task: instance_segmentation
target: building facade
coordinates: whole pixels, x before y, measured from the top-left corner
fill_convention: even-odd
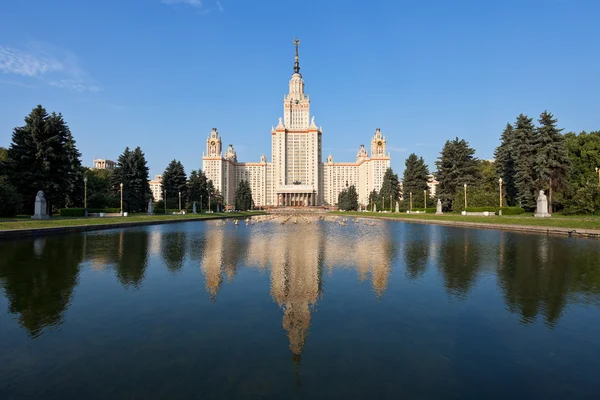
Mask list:
[[[150,188],[151,192],[153,196],[153,200],[156,202],[157,201],[161,201],[163,198],[162,185],[162,175],[155,175],[155,179],[148,181]]]
[[[234,204],[236,187],[241,180],[247,180],[252,190],[253,199],[256,206],[336,206],[339,193],[347,187],[354,185],[358,192],[360,204],[367,204],[370,191],[380,190],[385,171],[390,165],[390,155],[386,151],[386,140],[378,127],[372,137],[369,155],[364,145],[360,145],[355,162],[336,163],[330,154],[323,163],[322,144],[322,129],[316,125],[314,116],[310,115],[310,98],[305,92],[304,80],[300,72],[298,52],[299,41],[295,40],[296,49],[294,71],[290,80],[288,94],[284,96],[283,116],[271,131],[271,162],[263,154],[257,163],[239,162],[233,146],[229,145],[223,156],[222,138],[214,127],[206,142],[206,149],[203,155],[203,170],[207,177],[220,192],[226,205]]]
[[[93,162],[93,168],[96,169],[101,169],[114,170],[116,167],[116,162],[114,161],[109,160],[105,159],[94,159]]]

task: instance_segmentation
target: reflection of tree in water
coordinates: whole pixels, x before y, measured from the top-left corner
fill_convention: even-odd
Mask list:
[[[463,229],[462,236],[457,233],[452,235],[448,234],[440,244],[440,255],[438,264],[444,278],[444,285],[448,293],[459,298],[465,298],[475,282],[477,274],[479,270],[479,245],[477,242],[477,231],[471,230]]]
[[[406,268],[406,276],[410,279],[418,279],[423,275],[426,269],[429,255],[429,242],[423,238],[419,237],[415,240],[410,240],[404,243],[404,256]]]
[[[187,246],[187,233],[183,231],[179,231],[175,232],[162,232],[161,249],[161,256],[169,271],[174,272],[181,270],[186,256]]]
[[[520,236],[518,240],[508,240],[505,233],[501,241],[501,249],[498,276],[509,310],[522,316],[521,322],[526,324],[534,321],[539,314],[543,315],[547,325],[552,328],[559,320],[569,299],[570,293],[576,294],[581,293],[596,301],[600,292],[600,267],[598,263],[600,252],[597,248],[587,248],[582,252],[579,246],[587,247],[587,243],[569,242],[555,238],[535,235],[529,236]]]
[[[74,288],[77,283],[80,264],[83,258],[84,236],[78,234],[65,236],[5,242],[0,242],[0,285],[4,288],[9,304],[9,312],[19,314],[19,322],[33,337],[41,334],[44,328],[60,324],[63,319],[63,314],[70,304]]]
[[[117,263],[117,278],[125,287],[132,286],[136,288],[140,286],[144,278],[148,260],[149,240],[149,233],[144,229],[143,231],[121,231],[119,235],[120,239],[120,246],[119,257]]]

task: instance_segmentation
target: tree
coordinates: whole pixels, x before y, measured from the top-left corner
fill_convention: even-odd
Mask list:
[[[427,183],[429,174],[429,170],[422,157],[418,157],[413,153],[408,156],[405,162],[405,168],[403,176],[403,192],[406,194],[412,193],[413,205],[419,207],[424,204],[424,198],[420,198],[428,189]],[[409,209],[410,195],[406,195],[404,197],[405,209]]]
[[[235,198],[235,202],[234,202],[236,210],[246,211],[252,209],[254,205],[251,188],[249,183],[246,179],[239,182],[236,191]]]
[[[96,208],[119,207],[119,199],[111,189],[111,183],[113,174],[111,170],[103,169],[90,169],[84,168],[84,176],[88,178],[87,187],[87,208]]]
[[[187,187],[187,177],[183,166],[180,161],[174,159],[169,163],[162,176],[162,191],[167,193],[167,208],[178,208],[179,200],[179,193],[181,193],[182,199],[186,199]]]
[[[397,174],[394,174],[392,168],[387,168],[383,178],[382,186],[379,192],[379,198],[383,204],[393,205],[399,199],[400,195],[399,180]],[[389,203],[391,200],[391,204]]]
[[[540,116],[539,120],[540,126],[536,130],[536,135],[535,139],[537,151],[535,160],[534,171],[538,181],[536,189],[539,190],[548,188],[548,202],[550,211],[553,211],[552,200],[552,195],[554,190],[559,190],[565,187],[571,168],[570,162],[564,138],[561,134],[562,129],[558,129],[556,126],[557,121],[551,113],[544,111]]]
[[[437,179],[439,183],[437,190],[438,198],[441,200],[444,211],[449,211],[453,209],[453,204],[457,191],[462,188],[465,183],[469,186],[474,186],[479,183],[480,178],[478,158],[474,157],[475,152],[464,139],[455,138],[452,142],[447,140],[436,163],[437,169]]]
[[[123,184],[122,194],[123,196],[123,210],[130,212],[141,212],[146,210],[148,201],[152,196],[149,185],[149,171],[145,157],[139,146],[133,152],[127,147],[122,155],[119,156],[115,170],[112,176],[112,191],[116,196],[120,197],[121,193],[120,185]]]
[[[22,207],[25,212],[32,210],[36,193],[40,190],[44,191],[49,212],[67,205],[79,205],[79,201],[82,197],[83,187],[80,154],[75,145],[75,141],[61,114],[52,113],[50,116],[42,106],[37,106],[25,119],[25,126],[13,129],[12,142],[8,150],[5,161],[1,162],[0,169],[6,171],[8,181],[13,185],[23,201]]]
[[[565,142],[571,166],[568,183],[562,193],[558,193],[557,199],[560,205],[564,207],[566,212],[573,213],[596,213],[600,212],[600,205],[592,211],[584,205],[586,198],[590,199],[590,192],[594,188],[598,189],[599,185],[598,176],[594,168],[600,167],[600,131],[597,131],[588,133],[584,131],[578,134],[572,133],[564,134]],[[592,201],[588,206],[594,204]]]
[[[515,184],[515,152],[514,131],[512,125],[508,123],[507,124],[504,131],[501,136],[501,143],[496,149],[494,153],[496,171],[498,175],[503,181],[503,194],[506,199],[507,205],[512,206],[516,205],[517,190]]]
[[[195,201],[199,202],[202,201],[202,203],[207,204],[208,200],[209,189],[208,180],[206,176],[203,171],[199,170],[192,170],[189,179],[187,183],[187,200],[188,204],[192,204]]]
[[[358,194],[354,185],[352,185],[349,187],[344,189],[339,193],[338,198],[338,208],[341,210],[350,211],[354,211],[358,210]]]
[[[377,190],[373,190],[369,195],[368,200],[367,210],[373,210],[373,206],[376,204],[380,204],[379,194],[378,194]]]
[[[536,162],[536,155],[537,151],[536,146],[535,128],[532,122],[532,119],[521,113],[517,118],[514,129],[515,151],[515,186],[517,190],[517,201],[520,206],[531,211],[536,207],[537,177],[534,169]]]

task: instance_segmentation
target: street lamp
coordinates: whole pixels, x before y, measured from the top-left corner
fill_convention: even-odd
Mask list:
[[[424,212],[426,212],[426,207],[427,209],[426,204],[427,194],[427,190],[424,190]]]
[[[464,202],[465,212],[467,208],[467,185],[465,182],[464,187]]]
[[[202,213],[202,195],[200,195],[200,213]]]
[[[600,167],[596,167],[595,170],[598,175],[599,184],[600,186]]]
[[[499,181],[499,200],[500,208],[504,207],[503,206],[502,189],[502,185],[503,181],[502,178],[499,178],[498,183]]]
[[[392,195],[390,195],[390,212],[394,211],[392,209]]]
[[[164,207],[164,213],[166,216],[167,212],[167,192],[165,188],[164,193],[163,199]]]
[[[87,209],[87,184],[88,180],[87,176],[85,177],[84,178],[84,209]]]
[[[412,211],[412,192],[409,192],[409,210]]]
[[[123,216],[123,183],[120,183],[120,202],[121,216]]]
[[[181,191],[178,192],[179,196],[179,210],[181,213]]]

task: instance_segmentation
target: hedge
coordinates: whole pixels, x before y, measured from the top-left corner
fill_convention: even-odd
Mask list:
[[[66,209],[61,209],[59,210],[59,214],[60,216],[71,217],[84,217],[85,215],[85,209],[83,208],[64,208]]]
[[[59,215],[66,217],[85,217],[85,208],[65,208],[59,210]],[[88,213],[120,213],[120,208],[111,208],[97,209],[87,208]]]
[[[425,209],[423,208],[417,208],[413,207],[412,210],[412,212],[419,211],[421,212],[425,210],[427,214],[428,213],[434,213],[436,212],[436,208],[431,208],[429,207]]]
[[[503,208],[497,207],[467,207],[466,210],[468,212],[486,212],[484,211],[493,212],[499,215],[499,211],[502,210],[502,215],[519,215],[525,213],[524,209],[520,207],[501,207]]]

